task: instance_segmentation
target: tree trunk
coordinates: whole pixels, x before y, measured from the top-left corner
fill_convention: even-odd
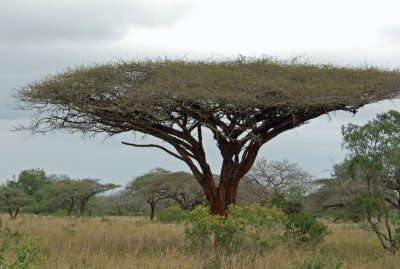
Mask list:
[[[205,194],[207,200],[210,206],[211,213],[214,215],[226,216],[229,205],[233,205],[237,203],[236,202],[237,191],[240,180],[232,169],[228,169],[227,167],[223,167],[218,186],[218,188],[215,184],[212,174],[204,176],[200,184]]]
[[[154,219],[155,211],[155,204],[153,203],[150,204],[151,208],[150,215],[150,220],[152,221]]]
[[[220,185],[217,189],[217,194],[213,199],[212,203],[210,203],[211,209],[211,213],[215,215],[219,215],[224,216],[227,214],[228,207],[231,205],[235,205],[236,204],[236,200],[237,190],[238,186],[226,186]]]
[[[190,166],[193,173],[196,177],[204,192],[211,209],[211,213],[215,215],[226,216],[229,205],[235,204],[238,187],[240,181],[247,173],[251,168],[255,161],[257,154],[263,143],[261,142],[250,142],[244,151],[240,159],[240,154],[242,147],[238,148],[235,143],[228,143],[219,141],[219,147],[223,157],[223,159],[218,187],[214,181],[214,177],[209,166],[204,159],[199,158],[197,160],[202,168],[202,173],[196,173],[197,169]]]
[[[79,206],[80,215],[83,216],[85,212],[86,203],[85,202],[81,202]]]
[[[8,209],[8,213],[9,213],[11,219],[13,219],[13,214],[11,209]]]
[[[67,210],[67,215],[70,216],[71,216],[72,211],[72,207],[69,207]]]
[[[18,207],[14,213],[13,213],[11,209],[8,209],[8,212],[10,216],[10,218],[14,220],[14,218],[15,220],[19,212],[19,208]]]
[[[13,220],[14,219],[17,217],[17,216],[19,212],[19,208],[17,208],[14,214]]]

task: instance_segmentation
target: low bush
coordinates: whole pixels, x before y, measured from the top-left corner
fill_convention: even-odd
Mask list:
[[[289,214],[285,222],[285,234],[287,237],[292,239],[299,243],[317,243],[321,242],[328,233],[328,229],[326,225],[318,221],[312,216],[306,213],[299,213],[295,214]]]
[[[158,220],[162,223],[179,223],[183,222],[186,218],[186,212],[181,209],[182,208],[176,207],[166,207],[160,211],[157,217]]]
[[[282,205],[282,210],[283,210],[286,215],[287,213],[287,215],[300,213],[304,208],[304,205],[298,200],[286,200]]]
[[[19,232],[14,232],[8,228],[2,233],[1,238],[2,244],[0,248],[0,269],[29,269],[44,262],[44,260],[41,255],[41,252],[37,244],[37,240],[27,234]]]
[[[185,227],[185,251],[192,253],[196,252],[200,255],[201,263],[207,260],[211,264],[221,264],[221,260],[228,262],[234,262],[230,259],[236,254],[237,261],[240,268],[245,267],[244,263],[249,263],[254,262],[255,258],[259,256],[271,245],[283,224],[284,214],[281,210],[275,207],[271,208],[263,207],[259,205],[253,205],[243,208],[233,206],[229,208],[227,217],[216,216],[210,215],[209,209],[203,206],[196,207],[193,211],[188,213],[188,218]],[[205,258],[211,253],[211,258],[207,259]],[[202,267],[207,267],[206,264]]]

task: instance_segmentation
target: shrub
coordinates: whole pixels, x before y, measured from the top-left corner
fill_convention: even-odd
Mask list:
[[[220,264],[222,259],[231,261],[233,254],[238,254],[240,264],[240,268],[244,267],[245,258],[253,262],[257,256],[261,255],[272,242],[278,228],[283,224],[284,214],[280,209],[274,208],[267,208],[256,205],[252,205],[244,208],[233,206],[229,208],[227,217],[215,216],[210,215],[208,208],[201,206],[196,207],[193,211],[188,213],[188,218],[185,227],[185,250],[191,253],[197,250],[200,256],[201,262],[205,262],[207,254],[212,253],[213,257],[208,261],[214,264]]]
[[[183,222],[186,218],[186,212],[181,209],[182,208],[176,207],[166,207],[160,211],[157,217],[160,222],[163,223],[179,223]]]
[[[271,206],[275,206],[282,209],[284,213],[288,215],[290,214],[299,213],[304,209],[304,205],[302,204],[300,200],[294,198],[288,199],[287,199],[283,193],[278,190],[274,190],[270,201],[269,204]]]
[[[44,260],[41,256],[41,252],[39,248],[35,239],[24,233],[17,232],[13,232],[8,228],[2,235],[2,244],[0,248],[0,269],[29,269],[36,265],[42,264]],[[10,256],[14,258],[12,260],[6,259]]]
[[[289,215],[290,214],[295,214],[300,213],[303,209],[304,207],[302,203],[298,200],[289,200],[282,203],[282,210],[283,210],[285,214]]]
[[[300,243],[317,243],[321,242],[328,233],[327,226],[322,223],[317,221],[314,217],[306,213],[299,213],[295,214],[289,214],[285,222],[285,235],[290,238],[291,238]]]

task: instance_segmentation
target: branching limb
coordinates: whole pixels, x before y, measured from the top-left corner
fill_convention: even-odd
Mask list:
[[[158,148],[175,157],[183,161],[185,160],[182,157],[175,153],[162,146],[155,144],[140,144],[130,143],[122,141],[121,143],[125,145],[127,145],[137,147],[151,147]]]

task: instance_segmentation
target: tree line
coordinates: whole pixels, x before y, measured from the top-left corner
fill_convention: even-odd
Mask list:
[[[72,179],[66,175],[47,175],[43,169],[36,168],[22,171],[0,187],[0,204],[4,210],[8,212],[13,219],[17,217],[20,210],[27,213],[46,214],[63,213],[69,216],[73,214],[78,215],[90,214],[103,215],[124,215],[149,214],[151,221],[155,216],[156,211],[169,206],[176,206],[185,211],[193,210],[196,206],[201,205],[210,206],[200,186],[191,173],[180,171],[174,172],[161,168],[155,168],[144,174],[132,179],[122,189],[109,193],[108,191],[115,190],[121,186],[109,183],[103,184],[94,179]],[[243,206],[253,203],[266,204],[272,197],[278,193],[283,196],[297,199],[306,192],[311,184],[311,175],[295,163],[291,163],[287,160],[271,161],[261,158],[240,185],[237,203]]]
[[[65,210],[67,215],[71,215],[74,212],[80,215],[84,215],[87,209],[88,204],[91,198],[98,194],[117,188],[119,185],[109,183],[104,185],[95,179],[72,179],[67,176],[61,176],[53,175],[47,176],[43,169],[35,168],[21,171],[18,176],[6,181],[0,188],[0,203],[3,209],[7,211],[12,219],[16,218],[21,209],[29,213],[53,213],[59,210]]]

